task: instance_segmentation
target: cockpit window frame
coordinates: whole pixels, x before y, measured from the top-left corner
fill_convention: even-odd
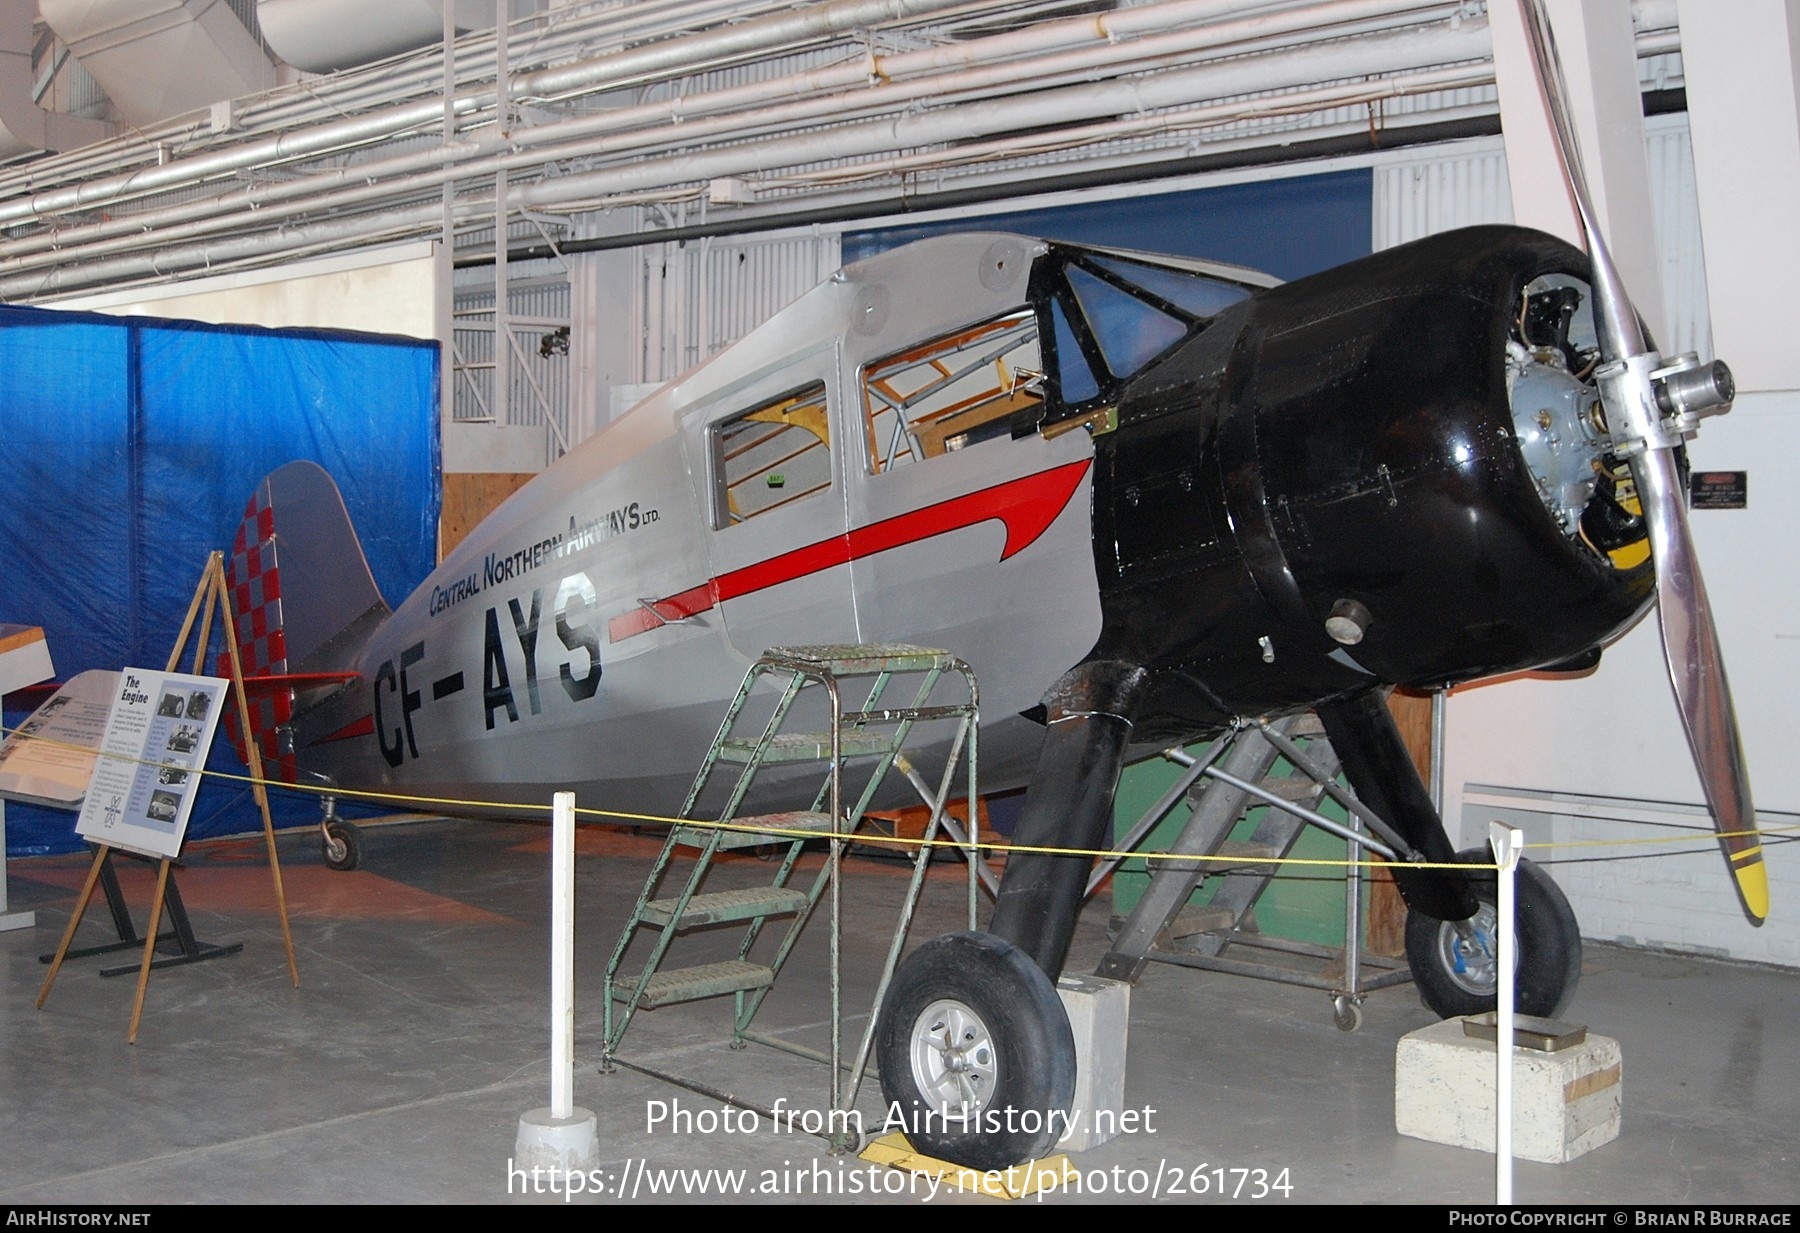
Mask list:
[[[1039,315],[1039,337],[1044,371],[1045,409],[1037,424],[1053,423],[1116,402],[1121,390],[1132,378],[1206,329],[1230,304],[1211,314],[1190,311],[1147,287],[1132,282],[1114,267],[1136,264],[1157,271],[1189,275],[1244,292],[1237,302],[1281,281],[1250,269],[1201,261],[1192,262],[1125,250],[1052,243],[1033,266],[1027,295]],[[1179,337],[1120,373],[1110,361],[1068,272],[1071,267],[1144,305],[1146,309],[1185,326]],[[1078,398],[1069,398],[1064,386],[1063,334],[1057,329],[1059,315],[1097,392]]]
[[[1043,403],[1041,317],[1032,304],[1022,304],[923,340],[860,367],[856,382],[861,395],[866,470],[871,476],[887,474],[994,438],[1011,436],[1011,425],[1021,414],[1040,415]],[[993,368],[998,379],[984,387],[977,374]],[[1027,367],[1014,362],[1024,349],[1036,351]]]

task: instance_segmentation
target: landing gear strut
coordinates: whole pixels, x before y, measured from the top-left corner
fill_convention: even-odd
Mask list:
[[[337,871],[350,871],[359,867],[362,857],[362,839],[359,827],[344,820],[335,813],[335,800],[330,797],[323,797],[322,804],[324,815],[321,821],[320,835],[322,855],[327,866]]]

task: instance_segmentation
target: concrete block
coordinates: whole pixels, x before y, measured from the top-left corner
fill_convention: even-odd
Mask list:
[[[1077,1084],[1069,1128],[1057,1146],[1064,1151],[1084,1151],[1118,1136],[1125,1113],[1124,1104],[1130,986],[1125,982],[1090,976],[1063,976],[1057,986],[1072,1027],[1077,1059]]]
[[[1622,1055],[1616,1040],[1591,1034],[1582,1044],[1551,1054],[1518,1047],[1514,1053],[1514,1153],[1517,1158],[1544,1163],[1566,1163],[1616,1138],[1621,1127]],[[1495,1142],[1495,1044],[1466,1036],[1460,1019],[1451,1019],[1408,1034],[1399,1041],[1396,1058],[1395,1123],[1399,1134],[1492,1153]]]
[[[558,1119],[548,1107],[540,1107],[521,1115],[515,1140],[514,1153],[507,1166],[509,1174],[520,1174],[522,1185],[549,1184],[551,1178],[563,1178],[570,1174],[591,1172],[598,1165],[597,1116],[592,1110],[574,1106],[569,1117]]]

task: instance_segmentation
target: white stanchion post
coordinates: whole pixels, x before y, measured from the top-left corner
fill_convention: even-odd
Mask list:
[[[568,1119],[572,1110],[574,1006],[573,1002],[574,850],[574,794],[560,791],[553,797],[551,993],[551,1081],[550,1108],[554,1119]]]
[[[591,1171],[598,1158],[597,1119],[593,1111],[573,1106],[574,940],[574,864],[575,808],[573,793],[559,792],[553,797],[550,1008],[551,1030],[550,1105],[532,1110],[521,1116],[509,1174],[557,1176]]]
[[[1517,864],[1524,845],[1522,830],[1492,821],[1489,839],[1498,869],[1496,945],[1497,978],[1496,1087],[1496,1205],[1509,1206],[1513,1203],[1513,1082],[1515,999],[1515,887]]]

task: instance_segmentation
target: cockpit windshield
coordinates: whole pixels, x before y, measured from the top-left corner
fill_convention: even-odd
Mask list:
[[[1122,384],[1187,337],[1204,328],[1220,311],[1277,281],[1251,271],[1206,263],[1179,264],[1134,253],[1056,245],[1042,258],[1033,276],[1033,297],[1047,313],[1051,345],[1045,362],[1061,401],[1069,408],[1112,398]]]

